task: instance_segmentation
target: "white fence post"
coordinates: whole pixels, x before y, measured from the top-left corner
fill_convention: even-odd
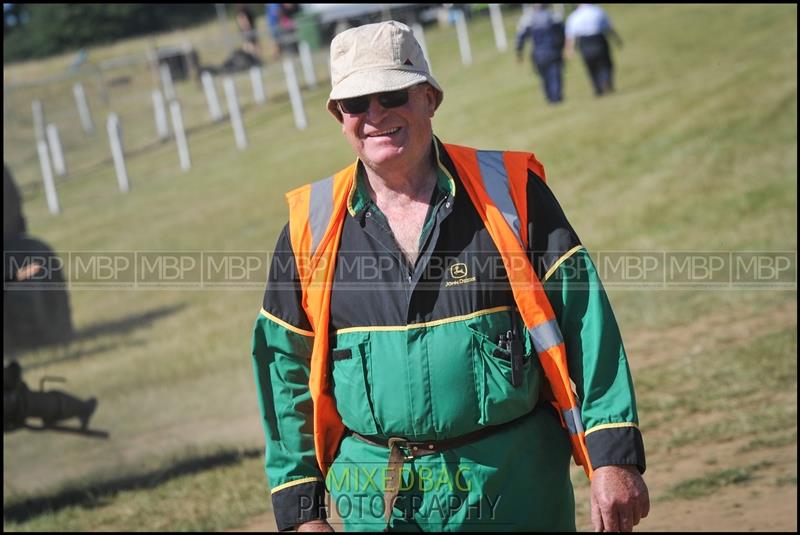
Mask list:
[[[45,129],[43,105],[41,101],[37,99],[32,101],[33,124],[36,141],[45,141]]]
[[[156,129],[159,140],[163,141],[169,138],[169,128],[166,115],[164,99],[160,90],[157,89],[152,91],[152,97],[155,116]]]
[[[146,53],[146,58],[152,79],[153,85],[158,85],[160,88],[160,79],[159,64],[157,48],[152,44],[147,47]]]
[[[187,172],[191,167],[191,163],[187,140],[185,133],[179,100],[175,99],[170,104],[170,111],[172,120],[173,130],[175,133],[176,142],[178,150],[181,169]]]
[[[73,87],[73,92],[75,97],[78,110],[82,126],[86,134],[89,135],[93,134],[94,130],[94,125],[92,120],[83,85],[80,83],[76,83]]]
[[[432,74],[432,69],[431,62],[426,43],[425,39],[423,26],[419,23],[414,23],[412,27],[412,31],[420,45],[422,49],[425,58],[428,64],[429,69]]]
[[[234,132],[236,143],[239,150],[244,150],[247,146],[247,140],[245,131],[238,104],[235,85],[233,80],[230,76],[226,76],[223,81],[223,84],[227,102],[229,115]]]
[[[118,116],[113,112],[108,115],[107,128],[115,170],[119,188],[121,192],[128,192],[130,188],[124,158],[124,152],[121,139],[121,129]]]
[[[214,122],[220,121],[223,117],[212,74],[207,71],[202,71],[201,78],[211,117]]]
[[[262,71],[259,66],[252,66],[249,71],[254,95],[255,103],[262,104],[266,102],[266,97],[263,84]]]
[[[176,98],[176,96],[173,82],[170,69],[168,64],[161,64],[160,69],[160,75],[162,83],[164,90],[164,95],[167,101],[171,101]]]
[[[50,213],[57,216],[61,212],[57,193],[53,178],[47,144],[43,139],[36,141],[37,151],[39,157],[47,203]]]
[[[499,4],[489,4],[490,16],[495,39],[496,46],[498,51],[502,52],[506,51],[508,46],[505,28],[503,24],[502,12]]]
[[[461,55],[463,65],[468,66],[472,64],[472,56],[465,16],[461,9],[456,9],[456,15],[455,22],[458,40],[459,48]]]
[[[317,85],[316,75],[315,74],[312,55],[308,43],[301,40],[298,45],[300,58],[306,86],[312,89],[316,89]]]
[[[283,60],[283,67],[295,121],[296,127],[301,130],[307,128],[307,122],[304,110],[303,103],[293,63],[290,57]]]
[[[65,176],[67,173],[64,157],[57,126],[51,123],[47,125],[46,132],[48,144],[52,158],[53,170],[60,176]]]

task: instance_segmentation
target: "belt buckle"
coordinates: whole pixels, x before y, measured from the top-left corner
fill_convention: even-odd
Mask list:
[[[390,451],[396,447],[402,453],[404,461],[410,461],[414,459],[413,455],[409,454],[408,439],[401,437],[392,437],[388,439],[388,446]]]

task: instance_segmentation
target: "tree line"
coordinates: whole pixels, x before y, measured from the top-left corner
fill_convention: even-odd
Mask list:
[[[123,38],[186,27],[208,20],[216,16],[215,4],[128,4],[106,3],[102,4],[4,4],[4,37],[3,54],[5,63],[45,57]]]

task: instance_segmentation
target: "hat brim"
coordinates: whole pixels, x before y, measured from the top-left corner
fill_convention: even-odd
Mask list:
[[[404,89],[423,82],[428,82],[441,92],[439,85],[430,75],[416,71],[397,69],[384,69],[378,70],[370,69],[353,73],[338,83],[331,91],[329,98],[335,100],[350,98],[376,93]]]
[[[332,89],[326,106],[328,110],[337,115],[333,110],[335,100],[357,97],[370,94],[405,89],[421,83],[427,82],[437,90],[437,109],[443,99],[443,92],[437,81],[428,74],[415,71],[396,69],[387,69],[377,70],[371,69],[353,73],[339,83]]]

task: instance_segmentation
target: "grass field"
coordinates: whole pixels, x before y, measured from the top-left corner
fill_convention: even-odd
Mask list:
[[[717,286],[697,289],[608,287],[634,372],[653,509],[640,526],[645,530],[797,530],[797,365],[796,264],[797,236],[797,6],[615,5],[607,9],[626,46],[614,50],[618,92],[604,99],[593,98],[584,68],[575,57],[565,71],[565,103],[547,107],[528,59],[518,65],[512,51],[497,53],[488,19],[474,18],[470,27],[474,64],[461,66],[454,30],[433,28],[426,34],[434,74],[445,89],[445,100],[434,121],[435,132],[445,141],[484,148],[533,150],[546,167],[548,182],[589,251],[687,252],[789,252],[795,256],[787,288]],[[263,444],[249,354],[250,332],[261,302],[266,265],[242,289],[75,289],[69,294],[79,339],[68,347],[35,351],[20,358],[30,385],[46,374],[68,377],[67,390],[101,399],[93,426],[111,432],[108,440],[24,431],[4,435],[4,530],[218,530],[248,527],[269,528],[269,500],[262,469]],[[58,183],[63,213],[55,218],[48,213],[35,161],[21,164],[29,231],[63,254],[78,251],[269,251],[288,215],[281,193],[343,167],[353,159],[336,123],[324,111],[327,88],[304,92],[309,128],[296,131],[286,98],[244,111],[249,149],[237,151],[229,124],[198,125],[189,135],[193,170],[181,173],[174,144],[153,144],[127,158],[132,192],[119,194],[109,157]],[[153,129],[148,99],[126,111],[133,132]],[[590,529],[587,486],[575,469],[580,529]],[[6,77],[41,72],[29,64],[4,69]],[[107,149],[102,135],[85,153],[94,157]],[[511,36],[516,19],[508,14],[505,24]]]

